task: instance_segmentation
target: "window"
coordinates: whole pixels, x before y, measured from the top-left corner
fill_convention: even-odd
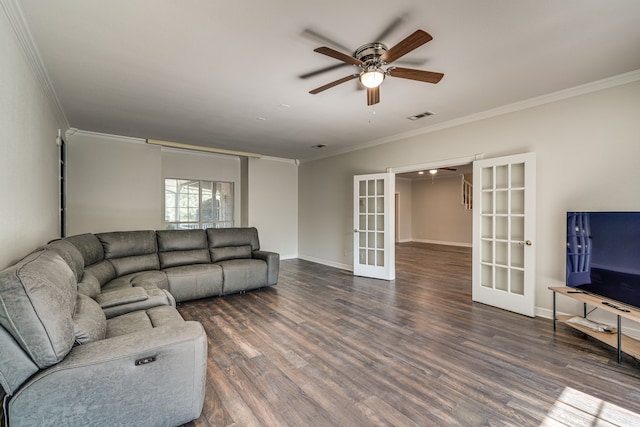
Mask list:
[[[233,226],[233,211],[234,201],[233,192],[234,184],[230,182],[222,182],[176,179],[165,179],[164,184],[164,217],[165,229],[229,228]]]

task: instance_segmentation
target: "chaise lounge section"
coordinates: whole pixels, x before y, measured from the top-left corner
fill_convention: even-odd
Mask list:
[[[280,258],[277,253],[260,250],[257,230],[253,228],[141,231],[114,232],[79,235],[53,241],[0,273],[0,385],[7,394],[3,405],[9,427],[36,425],[179,425],[199,417],[203,406],[206,374],[207,339],[201,324],[183,320],[175,308],[176,302],[240,292],[277,284]]]

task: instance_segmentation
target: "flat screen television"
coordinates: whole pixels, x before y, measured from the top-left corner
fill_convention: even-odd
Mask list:
[[[619,303],[640,309],[640,212],[567,212],[567,220],[566,285],[593,294],[614,300]]]

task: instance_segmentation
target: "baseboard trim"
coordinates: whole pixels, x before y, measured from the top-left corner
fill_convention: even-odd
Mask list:
[[[458,242],[442,241],[426,239],[410,239],[409,242],[425,243],[443,245],[453,246],[464,247],[472,247],[472,243]]]
[[[340,269],[349,271],[353,271],[353,266],[332,261],[314,257],[306,255],[298,255],[298,258],[303,260],[312,262]]]

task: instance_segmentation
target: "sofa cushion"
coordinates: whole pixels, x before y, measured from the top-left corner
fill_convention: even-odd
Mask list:
[[[208,249],[199,249],[197,250],[186,250],[166,252],[160,252],[159,255],[160,266],[162,269],[184,265],[201,264],[211,263],[211,261]]]
[[[73,320],[75,339],[75,344],[83,344],[104,339],[106,332],[106,318],[104,313],[96,301],[82,294],[78,294],[77,299],[75,313]]]
[[[82,277],[82,280],[78,282],[78,293],[94,298],[101,292],[101,285],[99,281],[93,274],[85,272]]]
[[[211,262],[207,246],[207,238],[205,230],[199,229],[193,230],[161,230],[156,232],[157,236],[160,266],[162,269],[174,267],[183,265],[204,264]]]
[[[175,324],[180,324],[184,321],[177,310],[170,306],[160,306],[141,311],[137,311],[121,315],[107,320],[107,330],[106,337],[111,338],[117,336],[124,335],[161,326]]]
[[[122,291],[141,290],[146,293],[147,298],[136,301],[129,302],[118,305],[112,305],[108,307],[102,306],[102,309],[107,319],[115,317],[132,312],[150,309],[151,308],[161,306],[167,306],[176,307],[175,299],[169,291],[162,289],[155,288],[153,289],[143,289],[139,287],[131,287],[133,288],[122,289],[101,294],[104,295],[114,293],[118,293]]]
[[[94,234],[88,233],[84,234],[67,237],[64,240],[73,244],[80,252],[83,255],[85,267],[101,261],[104,259],[104,251],[102,245],[99,240]]]
[[[115,258],[109,260],[113,266],[118,277],[132,273],[149,270],[159,270],[160,267],[157,253],[153,253],[153,254]]]
[[[108,260],[104,260],[89,266],[85,266],[83,280],[85,275],[89,274],[95,277],[95,279],[99,282],[100,286],[103,286],[110,281],[116,277],[116,271],[112,263]]]
[[[138,286],[147,289],[169,289],[167,276],[165,272],[157,270],[150,271],[144,271],[128,274],[114,279],[105,284],[102,289],[103,292],[124,288],[128,288],[134,286]]]
[[[145,289],[140,287],[126,287],[102,293],[96,296],[95,300],[102,309],[108,308],[120,305],[133,303],[146,300],[150,297],[149,296]]]
[[[230,246],[210,249],[211,258],[212,262],[217,262],[225,260],[234,259],[247,259],[252,257],[252,251],[250,245],[244,245],[240,246]]]
[[[103,247],[105,255],[105,259],[109,259],[150,254],[157,253],[156,235],[154,231],[148,230],[144,231],[135,231],[113,232],[101,233],[96,235]]]
[[[199,229],[192,230],[160,230],[156,232],[159,252],[178,251],[201,249],[207,249],[207,236],[205,230]]]
[[[210,228],[206,230],[208,240],[209,248],[217,248],[231,246],[237,246],[250,245],[252,250],[259,250],[260,248],[257,229],[254,227],[239,227],[235,228]]]
[[[74,345],[75,336],[72,318],[75,313],[77,287],[74,273],[58,253],[48,250],[33,253],[14,265],[0,272],[0,323],[14,338],[40,368],[45,368],[57,363],[64,358]]]
[[[77,281],[78,281],[82,278],[84,270],[84,259],[83,255],[77,247],[70,242],[65,240],[57,240],[48,244],[46,248],[57,252],[65,261],[73,271]]]
[[[231,260],[222,261],[217,264],[222,267],[224,279],[222,292],[225,294],[233,293],[257,288],[267,286],[267,264],[263,260],[251,259],[235,259]]]
[[[0,326],[0,362],[0,393],[3,389],[9,396],[13,395],[24,381],[36,373],[39,369],[22,349],[20,345],[15,340],[4,328]],[[0,420],[2,420],[2,412],[0,409]]]
[[[155,231],[147,230],[145,231],[133,231],[101,233],[96,235],[104,248],[105,259],[109,260],[115,269],[117,277],[135,272],[147,270],[159,270],[159,264],[157,250],[156,235]]]
[[[195,299],[219,295],[222,291],[223,275],[222,268],[216,264],[197,264],[193,265],[187,265],[169,268],[164,270],[167,276],[169,285],[169,290],[178,302]]]

